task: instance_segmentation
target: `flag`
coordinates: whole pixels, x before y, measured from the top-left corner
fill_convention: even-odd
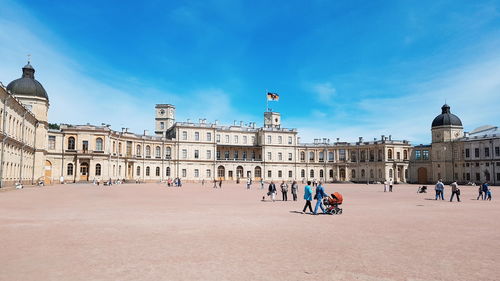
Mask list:
[[[267,100],[270,101],[278,101],[279,99],[279,95],[276,93],[272,93],[268,92],[267,95]]]

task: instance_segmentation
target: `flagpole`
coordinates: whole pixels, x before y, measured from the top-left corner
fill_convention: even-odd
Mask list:
[[[268,102],[269,101],[267,95],[268,91],[266,88],[266,96],[265,94],[266,98],[266,112],[268,112],[269,111]]]

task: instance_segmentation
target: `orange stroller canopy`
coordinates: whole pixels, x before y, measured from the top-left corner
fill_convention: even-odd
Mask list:
[[[343,201],[343,196],[339,193],[338,192],[334,192],[332,195],[336,197],[338,201],[338,202],[340,205]]]

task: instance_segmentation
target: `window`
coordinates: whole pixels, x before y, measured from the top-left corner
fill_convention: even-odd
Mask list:
[[[363,168],[361,171],[361,178],[364,179],[365,177],[365,171]]]
[[[234,137],[234,143],[236,143],[237,145],[238,141],[238,137],[236,134]]]
[[[303,168],[301,171],[301,177],[304,178],[305,178],[305,171]]]
[[[151,167],[147,166],[145,171],[146,175],[146,176],[150,176],[150,168]]]
[[[260,178],[262,176],[262,172],[261,168],[257,166],[255,169],[255,176],[256,178]]]
[[[278,172],[278,178],[282,178],[282,172],[280,169]]]
[[[489,149],[487,146],[484,150],[484,155],[485,157],[489,157]]]
[[[329,177],[332,178],[334,177],[334,173],[333,169],[330,169],[329,172]]]
[[[194,153],[194,157],[195,159],[199,159],[199,150],[195,150]]]
[[[75,150],[75,138],[73,137],[69,137],[68,140],[68,150]]]
[[[196,169],[194,171],[194,177],[197,177],[195,178],[199,177],[199,171],[200,170]]]
[[[243,136],[243,144],[247,144],[247,136]]]
[[[475,157],[478,158],[479,156],[479,148],[475,148]]]
[[[166,148],[166,152],[165,155],[166,153],[166,158],[169,159],[171,158],[171,148],[169,147]]]
[[[356,171],[353,169],[351,172],[351,178],[354,178],[352,179],[356,178]]]
[[[495,147],[495,156],[498,156],[496,157],[500,156],[500,147]]]
[[[220,151],[216,151],[216,156],[217,160],[220,160]]]
[[[155,174],[158,178],[160,175],[160,167],[156,167],[155,172]]]
[[[187,159],[187,149],[183,149],[182,152],[182,157],[183,159]]]
[[[280,151],[278,154],[278,160],[281,161],[282,161],[282,154]]]
[[[325,171],[321,170],[319,172],[319,177],[322,178],[324,177],[324,172]]]
[[[168,177],[172,176],[171,175],[170,167],[167,167],[166,170],[166,176]]]
[[[319,153],[319,160],[320,162],[324,162],[324,153],[325,152],[321,151]]]
[[[234,159],[238,159],[238,151],[234,151],[233,155],[234,157]]]
[[[334,160],[334,153],[332,152],[328,152],[328,160],[329,162],[333,162]]]
[[[88,146],[88,141],[86,140],[85,139],[82,143],[82,149],[84,152],[88,151],[89,145]]]
[[[388,159],[391,160],[393,158],[392,149],[389,149],[388,152]]]
[[[225,157],[224,157],[227,161],[229,158],[229,151],[225,151],[224,154]]]
[[[466,173],[466,180],[470,181],[470,173]]]
[[[211,178],[211,171],[212,170],[208,169],[206,171],[206,176],[207,178]]]
[[[499,181],[500,181],[500,173],[497,173],[496,176],[496,180]]]
[[[476,181],[480,181],[480,173],[476,173]]]
[[[417,160],[421,160],[421,151],[420,150],[416,150],[415,153],[415,159]]]
[[[229,135],[225,135],[225,142],[228,143],[229,143]]]
[[[408,154],[407,150],[404,150],[403,152],[403,156],[404,160],[408,160]]]
[[[429,160],[429,151],[427,150],[423,150],[422,154],[423,156],[423,160]]]
[[[251,144],[255,144],[255,138],[253,135],[251,138]]]
[[[370,178],[374,178],[374,173],[372,169],[370,169]]]
[[[401,154],[402,153],[398,152],[395,154],[397,155],[397,159],[400,160],[401,158]]]
[[[465,149],[465,157],[468,158],[470,157],[470,149],[466,148],[468,149]]]
[[[207,150],[206,153],[206,155],[207,159],[211,159],[211,150]]]
[[[268,154],[268,160],[272,160],[272,153],[270,152],[266,153]]]
[[[67,166],[67,174],[68,176],[73,175],[74,165],[72,163],[68,163]]]
[[[282,136],[278,136],[278,144],[282,144]]]
[[[313,178],[314,178],[314,170],[311,169],[310,172],[310,177]]]
[[[136,171],[136,175],[139,176],[140,176],[140,166],[137,166]]]
[[[251,159],[254,160],[255,160],[255,151],[252,151],[251,154]]]
[[[267,143],[270,144],[271,144],[272,140],[272,137],[271,136],[267,136]]]
[[[301,161],[305,161],[305,152],[302,151],[300,154],[300,159]]]
[[[194,137],[195,135],[195,141],[199,141],[200,139],[200,137],[199,132],[195,132]]]
[[[164,127],[164,122],[160,122],[160,129],[162,129],[163,131]]]
[[[292,144],[292,137],[288,137],[288,144]]]
[[[142,148],[141,150],[141,145],[137,145],[136,150],[136,154],[139,158],[141,156],[141,152]]]
[[[217,134],[216,137],[216,142],[218,142],[219,144],[220,140],[220,134]]]
[[[243,152],[242,153],[242,159],[245,160],[247,159],[247,152],[245,151]]]
[[[268,178],[271,178],[272,176],[272,171],[270,170],[268,170]]]
[[[212,134],[209,132],[207,132],[206,136],[206,140],[209,142],[211,142]]]
[[[116,141],[113,141],[112,147],[113,145],[112,150],[113,148],[113,153],[116,153]]]
[[[55,148],[56,137],[54,136],[49,136],[48,141],[48,149],[50,150],[54,150]]]
[[[293,174],[291,170],[289,170],[288,177],[291,178],[293,177]]]
[[[340,149],[339,152],[339,160],[341,161],[345,161],[346,159],[346,150],[344,149]]]
[[[187,170],[186,169],[182,169],[182,177],[186,177],[187,175]]]
[[[151,148],[148,144],[146,147],[146,149],[145,153],[147,158],[151,157]]]
[[[309,152],[309,159],[310,161],[314,161],[314,152]]]
[[[155,157],[157,158],[161,158],[161,148],[158,146],[156,146],[155,151]]]
[[[187,140],[187,131],[183,131],[182,134],[182,140]]]
[[[97,176],[101,176],[101,164],[96,164],[95,167],[95,175]]]
[[[288,153],[288,161],[292,161],[293,156],[292,153]]]
[[[96,151],[103,151],[103,139],[101,138],[97,138],[96,141]]]

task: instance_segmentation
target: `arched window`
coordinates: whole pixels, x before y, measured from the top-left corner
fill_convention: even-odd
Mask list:
[[[156,146],[155,151],[155,157],[157,158],[161,158],[161,150],[159,146]]]
[[[329,162],[333,162],[334,160],[334,153],[332,152],[328,152],[328,160]]]
[[[372,178],[374,178],[374,173],[373,169],[370,169],[370,178],[374,179]]]
[[[113,153],[116,153],[116,141],[113,141],[113,145],[112,150],[113,148]]]
[[[156,167],[156,173],[155,173],[157,177],[160,176],[160,167]]]
[[[136,150],[136,155],[140,157],[141,155],[141,145],[138,144]]]
[[[223,166],[219,166],[218,169],[218,177],[220,178],[224,178],[225,176],[225,168]]]
[[[74,165],[72,163],[68,163],[67,166],[67,174],[68,176],[73,175]]]
[[[313,178],[314,178],[314,171],[312,168],[310,171],[310,177]]]
[[[325,177],[324,176],[324,171],[321,169],[319,172],[320,179],[321,178]]]
[[[310,161],[314,161],[315,156],[314,158],[314,152],[309,152],[309,159]]]
[[[389,176],[392,180],[393,174],[393,170],[391,169],[389,169]]]
[[[146,151],[145,154],[146,152],[146,157],[150,157],[151,155],[151,149],[149,145],[147,145],[146,147]]]
[[[69,137],[68,140],[68,150],[75,150],[75,138],[73,137]]]
[[[365,171],[363,168],[361,171],[361,178],[365,178]]]
[[[356,178],[356,171],[353,169],[351,172],[351,178]]]
[[[304,178],[305,178],[305,171],[303,168],[301,171],[301,177]]]
[[[360,159],[361,161],[365,161],[366,159],[366,152],[365,151],[361,151],[360,155]]]
[[[171,149],[172,148],[168,147],[166,149],[165,155],[166,153],[166,158],[169,159],[171,158]]]
[[[334,177],[334,173],[333,169],[330,169],[329,172],[329,177],[332,178]]]
[[[388,158],[390,161],[393,157],[392,149],[389,149],[388,152]]]
[[[408,154],[407,150],[404,150],[403,152],[403,156],[404,160],[408,160]]]
[[[101,176],[101,164],[96,164],[95,167],[95,175],[97,176]]]
[[[166,176],[169,177],[170,177],[171,173],[170,171],[170,167],[167,167],[166,170]]]
[[[140,176],[140,169],[141,171],[140,166],[137,166],[136,171],[136,175],[139,176]]]
[[[382,179],[382,172],[380,168],[378,171],[378,175],[379,179]]]
[[[150,168],[148,165],[146,168],[146,176],[150,176]]]
[[[96,141],[96,151],[103,151],[103,139],[101,138],[97,138]]]
[[[301,161],[305,161],[305,153],[303,150],[300,154],[300,159]]]

